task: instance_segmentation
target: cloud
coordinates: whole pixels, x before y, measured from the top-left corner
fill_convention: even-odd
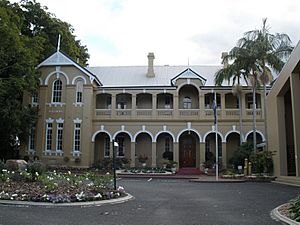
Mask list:
[[[219,64],[221,52],[230,50],[242,36],[245,31],[261,28],[261,19],[267,17],[272,32],[283,32],[289,34],[295,44],[300,38],[298,30],[300,22],[300,9],[298,0],[288,0],[284,2],[277,0],[245,0],[241,1],[233,0],[212,0],[208,1],[188,0],[110,0],[89,0],[83,1],[63,0],[38,0],[59,18],[73,25],[76,35],[89,50],[91,57],[89,63],[92,66],[125,65],[147,65],[147,52],[154,52],[156,57],[155,64],[187,64],[188,58],[191,64]]]

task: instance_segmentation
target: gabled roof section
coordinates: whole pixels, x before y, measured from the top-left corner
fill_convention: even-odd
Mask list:
[[[206,79],[194,71],[190,68],[188,68],[186,69],[171,79],[171,84],[174,85],[175,85],[176,81],[177,80],[181,78],[185,79],[189,78],[194,79],[200,79],[202,82],[204,86],[206,82]]]
[[[102,84],[96,75],[95,75],[77,63],[66,54],[60,51],[57,51],[54,53],[37,66],[37,69],[44,66],[68,66],[68,65],[76,67],[78,69],[89,77],[91,81],[95,81],[99,86],[102,86]]]
[[[155,76],[150,78],[146,76],[148,66],[120,66],[98,67],[86,67],[89,71],[97,76],[102,83],[104,87],[117,87],[121,88],[134,87],[174,87],[171,82],[171,80],[181,76],[187,78],[187,77],[200,79],[205,82],[205,86],[214,86],[214,76],[217,71],[222,68],[222,65],[192,65],[188,67],[185,65],[178,65],[172,66],[166,65],[164,66],[154,66],[154,70]],[[185,71],[189,73],[184,74]],[[202,76],[198,75],[201,74]]]

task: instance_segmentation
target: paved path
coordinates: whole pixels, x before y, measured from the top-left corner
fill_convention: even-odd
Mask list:
[[[242,225],[240,224],[259,225],[280,224],[270,218],[270,211],[277,206],[300,194],[300,188],[271,183],[192,183],[185,180],[166,180],[154,179],[150,181],[146,179],[123,179],[117,183],[123,187],[136,198],[135,199],[121,204],[83,207],[44,207],[28,206],[30,207],[6,206],[0,205],[0,225],[12,225],[16,224],[29,225],[50,225],[54,224],[77,225],[81,224],[94,225],[98,224],[109,225],[196,225]]]

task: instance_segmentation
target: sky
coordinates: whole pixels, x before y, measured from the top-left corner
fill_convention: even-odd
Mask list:
[[[221,61],[221,53],[229,50],[235,46],[238,39],[247,31],[261,28],[263,18],[268,18],[267,22],[271,33],[287,33],[295,46],[300,39],[300,5],[299,0],[192,0],[87,0],[83,1],[75,0],[36,0],[43,5],[48,7],[48,11],[55,14],[57,18],[71,24],[75,30],[75,34],[82,44],[87,46],[90,55],[89,66],[114,66],[147,65],[147,52],[154,52],[155,56],[154,65],[219,65]]]

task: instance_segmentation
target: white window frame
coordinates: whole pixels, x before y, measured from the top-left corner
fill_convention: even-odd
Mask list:
[[[46,128],[45,143],[45,150],[46,154],[47,152],[51,152],[52,150],[53,133],[53,124],[54,120],[50,118],[46,120]],[[49,135],[50,137],[50,149],[48,149]],[[51,126],[48,125],[52,124],[51,125]]]
[[[35,126],[32,126],[30,130],[29,138],[28,143],[28,154],[30,155],[34,155],[36,151],[35,148],[35,130],[36,132]]]
[[[59,120],[56,120],[57,125],[56,134],[56,152],[62,153],[63,151],[63,126],[64,128],[63,120],[61,119],[57,119]]]
[[[80,104],[84,103],[83,102],[83,89],[84,81],[82,79],[78,79],[80,80],[77,80],[76,85],[76,90],[75,99],[75,103]],[[82,89],[82,91],[79,90]],[[80,93],[80,97],[79,95]],[[79,86],[80,85],[82,86]]]
[[[63,87],[62,83],[64,83],[59,79],[57,79],[53,82],[52,89],[51,103],[55,104],[60,103],[62,103],[62,97]],[[55,86],[56,82],[60,82],[61,86],[60,85],[60,90],[55,90]],[[57,93],[57,96],[59,93],[59,97],[54,95],[56,94],[54,93]]]
[[[34,106],[38,105],[38,94],[37,93],[33,93],[31,97],[31,104]]]
[[[72,153],[74,157],[77,156],[79,156],[81,153],[81,122],[83,121],[78,118],[74,119],[76,120],[72,120],[74,121],[74,125],[73,140],[73,151]],[[77,132],[79,132],[79,138],[77,139],[76,137],[78,136]],[[79,149],[76,149],[78,145]],[[79,144],[76,143],[79,142]]]

